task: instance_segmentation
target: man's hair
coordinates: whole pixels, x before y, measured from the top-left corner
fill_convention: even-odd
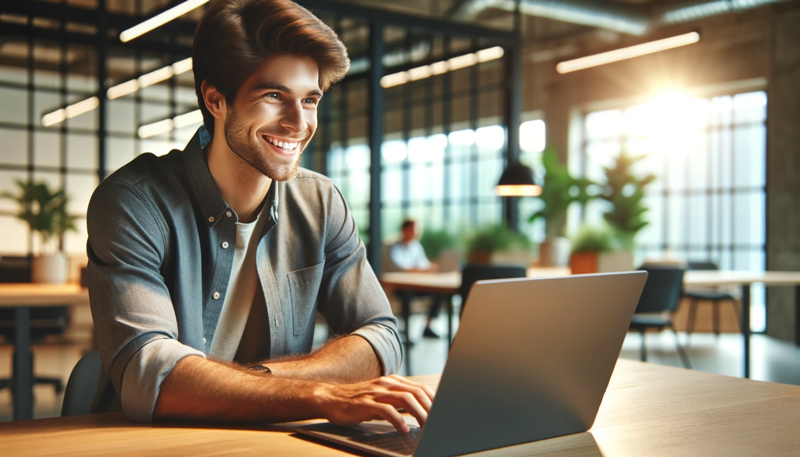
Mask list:
[[[416,221],[414,219],[410,218],[407,218],[403,220],[401,227],[401,229],[405,229],[411,226],[412,226],[416,225]]]
[[[229,105],[233,103],[237,92],[245,80],[268,58],[281,55],[290,55],[310,58],[318,64],[320,88],[324,91],[344,77],[350,64],[346,49],[333,30],[306,9],[289,0],[214,0],[211,4],[198,25],[194,40],[192,55],[196,94],[206,127],[213,136],[214,118],[205,105],[201,89],[202,81],[216,88],[225,98]]]

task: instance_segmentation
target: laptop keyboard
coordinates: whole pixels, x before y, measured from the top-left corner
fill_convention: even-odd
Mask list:
[[[421,428],[410,425],[410,430],[407,434],[396,431],[386,432],[376,432],[350,427],[345,427],[339,426],[329,423],[320,423],[311,425],[303,426],[304,429],[336,434],[346,438],[347,441],[363,444],[398,454],[411,456],[414,452],[421,433]]]

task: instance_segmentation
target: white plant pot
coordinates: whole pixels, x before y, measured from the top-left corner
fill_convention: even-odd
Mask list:
[[[68,276],[68,264],[66,255],[62,253],[56,253],[54,254],[45,254],[34,257],[32,267],[32,280],[34,283],[57,284],[62,284],[67,282]]]
[[[633,262],[633,255],[631,251],[627,250],[620,250],[603,253],[598,256],[598,263],[597,268],[598,272],[611,272],[630,271],[634,269]]]
[[[571,243],[567,238],[561,237],[550,239],[548,239],[541,243],[539,247],[539,262],[540,266],[568,266],[571,248]]]

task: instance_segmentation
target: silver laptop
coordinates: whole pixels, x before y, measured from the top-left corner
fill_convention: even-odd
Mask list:
[[[433,457],[459,455],[586,431],[592,426],[606,389],[647,276],[645,271],[535,279],[507,279],[476,282],[471,291],[425,427],[413,427],[410,434],[398,433],[384,421],[367,422],[356,427],[341,427],[326,422],[296,428],[298,433],[360,450],[372,455]]]

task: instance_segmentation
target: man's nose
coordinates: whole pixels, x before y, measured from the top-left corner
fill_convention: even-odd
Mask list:
[[[302,103],[298,100],[297,102],[286,104],[283,110],[280,125],[285,128],[291,129],[299,132],[305,130],[305,120],[304,120]]]

